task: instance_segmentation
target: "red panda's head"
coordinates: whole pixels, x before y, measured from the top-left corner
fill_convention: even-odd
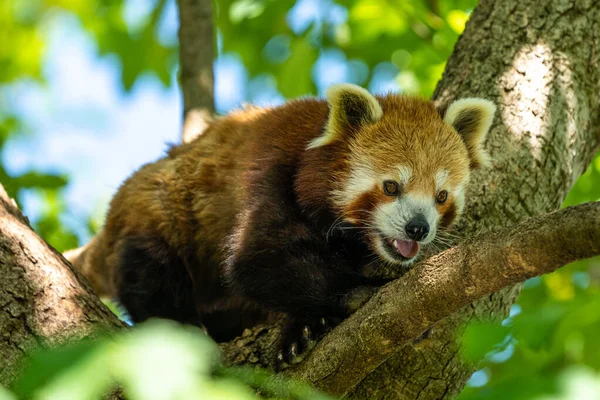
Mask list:
[[[482,145],[493,118],[495,106],[487,100],[471,98],[456,101],[450,105],[442,117],[431,101],[391,94],[375,97],[361,87],[348,84],[331,86],[326,92],[329,105],[329,115],[323,134],[309,143],[308,149],[334,147],[344,162],[337,162],[331,173],[329,200],[340,220],[360,228],[373,252],[386,262],[398,264],[412,262],[419,252],[420,246],[432,243],[438,232],[453,224],[463,211],[466,186],[472,169],[486,163],[488,157]]]

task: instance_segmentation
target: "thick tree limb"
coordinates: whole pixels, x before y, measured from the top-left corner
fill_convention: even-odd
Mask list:
[[[546,215],[529,219],[514,227],[482,235],[432,257],[397,280],[387,285],[364,306],[323,339],[310,355],[291,375],[316,386],[334,395],[345,395],[362,379],[384,361],[400,346],[412,339],[418,337],[435,323],[474,301],[484,296],[529,278],[551,272],[568,263],[600,254],[600,201],[569,208]]]
[[[184,112],[182,138],[182,142],[188,142],[203,132],[214,111],[213,65],[214,53],[212,6],[211,0],[178,0],[180,23],[179,34],[180,56],[180,77],[183,94]]]
[[[69,339],[76,339],[90,336],[101,330],[120,328],[125,325],[99,301],[85,281],[61,255],[31,230],[28,222],[0,185],[0,363],[0,384],[9,386],[19,372],[21,360],[28,350],[35,346],[50,346],[64,343]]]

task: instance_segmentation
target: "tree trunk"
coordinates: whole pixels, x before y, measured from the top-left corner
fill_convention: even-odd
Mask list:
[[[449,61],[434,96],[439,104],[446,104],[452,99],[469,96],[483,97],[495,101],[499,109],[486,145],[492,156],[493,166],[474,175],[468,195],[469,202],[458,233],[465,237],[518,222],[527,217],[545,213],[559,208],[571,187],[584,170],[597,150],[600,139],[600,2],[557,0],[551,2],[528,0],[495,1],[482,0],[474,11]],[[504,319],[520,291],[520,285],[515,285],[474,303],[436,325],[431,338],[423,343],[405,346],[360,383],[348,397],[359,399],[430,399],[453,398],[459,393],[477,366],[463,360],[459,355],[461,329],[468,320]]]
[[[213,61],[214,57],[213,42],[213,29],[212,6],[211,0],[178,0],[180,26],[179,30],[180,68],[180,75],[184,104],[182,142],[188,142],[202,133],[206,127],[214,112],[214,94]]]
[[[17,376],[24,355],[36,346],[53,346],[72,340],[91,336],[97,332],[109,329],[121,328],[125,325],[97,298],[80,274],[74,270],[64,258],[32,231],[27,220],[18,210],[14,201],[10,200],[0,184],[0,365],[0,384],[9,386]]]

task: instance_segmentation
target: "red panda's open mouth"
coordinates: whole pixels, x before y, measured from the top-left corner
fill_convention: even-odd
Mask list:
[[[407,260],[413,258],[418,254],[419,250],[419,243],[415,241],[409,241],[389,238],[385,238],[384,241],[388,250],[397,256],[401,256],[402,258]]]

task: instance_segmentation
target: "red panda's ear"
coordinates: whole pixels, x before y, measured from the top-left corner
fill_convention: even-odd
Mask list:
[[[469,152],[471,168],[476,168],[480,166],[489,164],[489,157],[483,146],[484,141],[490,128],[495,112],[496,108],[494,104],[488,100],[477,98],[464,98],[451,103],[445,112],[444,121],[455,129],[463,139]]]
[[[310,142],[307,148],[310,149],[329,144],[343,138],[345,134],[350,128],[357,127],[363,124],[376,122],[382,117],[383,113],[381,106],[375,97],[362,87],[351,84],[337,84],[329,87],[325,92],[329,106],[329,113],[328,120],[322,135]]]

